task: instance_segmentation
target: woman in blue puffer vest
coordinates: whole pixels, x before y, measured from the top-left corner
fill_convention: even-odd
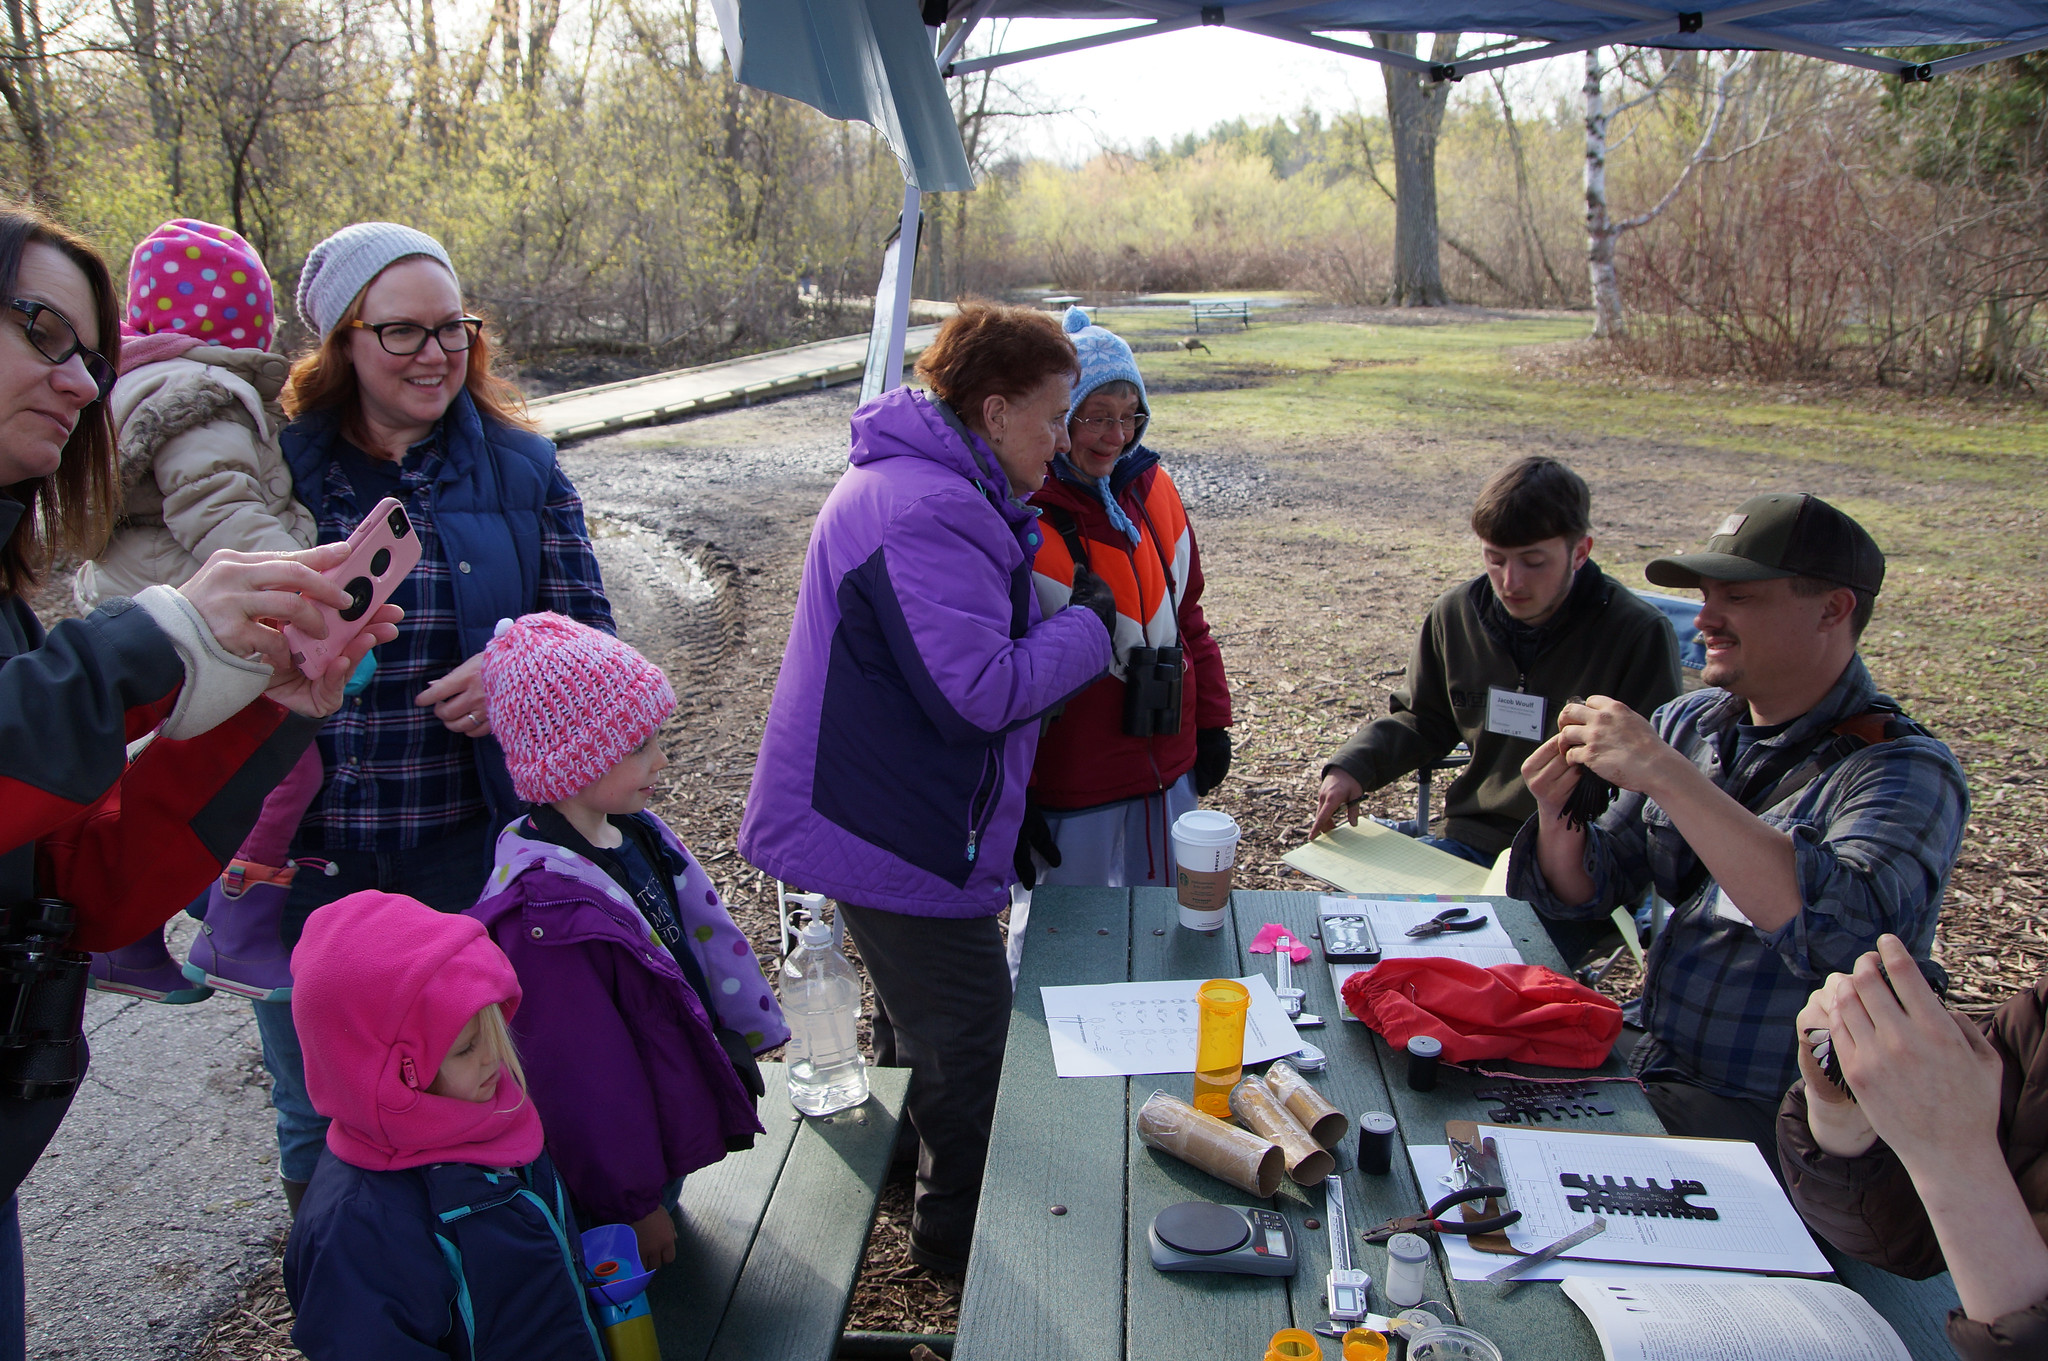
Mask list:
[[[481,320],[465,311],[458,279],[438,241],[391,222],[344,227],[312,250],[301,273],[296,306],[321,345],[295,364],[282,400],[292,421],[281,439],[298,498],[315,517],[320,543],[345,538],[385,496],[402,501],[423,553],[392,599],[407,610],[408,628],[396,645],[380,648],[370,685],[326,725],[319,740],[326,779],[293,840],[293,865],[276,882],[240,886],[275,900],[282,945],[289,949],[312,910],[365,888],[406,894],[444,912],[463,912],[480,896],[498,831],[522,811],[491,730],[480,678],[480,657],[498,619],[551,610],[609,633],[615,629],[577,494],[556,463],[552,444],[531,429],[514,388],[490,372],[490,348]],[[294,1200],[311,1174],[325,1125],[308,1103],[287,1001],[256,1003],[278,1118],[281,1176]]]

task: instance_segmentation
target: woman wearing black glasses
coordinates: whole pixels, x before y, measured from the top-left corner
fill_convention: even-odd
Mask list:
[[[1230,698],[1222,658],[1201,607],[1203,571],[1191,525],[1173,481],[1142,439],[1150,416],[1142,378],[1129,345],[1073,307],[1064,322],[1082,366],[1068,423],[1071,449],[1054,460],[1053,473],[1032,499],[1049,531],[1032,567],[1041,608],[1048,614],[1066,605],[1077,561],[1110,584],[1116,599],[1111,673],[1068,701],[1039,744],[1017,867],[1021,881],[1074,885],[1161,886],[1175,883],[1170,825],[1221,782],[1230,767]]]
[[[384,496],[400,499],[420,540],[421,560],[393,596],[412,621],[399,645],[378,650],[376,673],[319,735],[326,780],[291,848],[297,871],[287,887],[263,886],[284,896],[282,938],[289,948],[312,910],[361,889],[404,893],[443,911],[462,911],[479,898],[499,829],[520,813],[479,681],[480,655],[498,620],[549,610],[612,633],[614,626],[576,492],[556,463],[553,444],[532,429],[515,388],[491,372],[491,347],[482,322],[465,309],[457,276],[441,244],[421,232],[393,223],[358,223],[317,244],[303,266],[296,301],[301,320],[320,338],[318,348],[295,364],[282,398],[292,420],[281,440],[299,499],[314,514],[321,543],[345,538]],[[256,1002],[278,1119],[281,1177],[294,1205],[319,1156],[327,1123],[309,1103],[288,1000]]]
[[[21,1247],[13,1195],[65,1113],[86,1059],[77,1028],[87,965],[66,950],[116,950],[157,929],[222,870],[216,847],[233,847],[252,825],[265,793],[310,744],[320,719],[339,706],[348,673],[372,645],[395,638],[398,609],[388,606],[318,683],[301,676],[270,620],[285,620],[324,637],[315,603],[346,607],[349,595],[318,574],[347,556],[338,546],[290,555],[217,553],[180,587],[156,586],[45,630],[25,598],[56,556],[87,556],[101,548],[118,499],[115,447],[103,400],[113,384],[117,313],[107,266],[86,242],[28,210],[0,209],[0,964],[0,1272],[0,1359],[23,1355]],[[12,1031],[24,983],[48,1024],[38,1033]],[[149,742],[130,762],[127,745],[150,734],[179,740]]]

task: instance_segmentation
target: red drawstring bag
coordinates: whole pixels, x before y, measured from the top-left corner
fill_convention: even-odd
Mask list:
[[[1622,1025],[1622,1013],[1618,1003],[1545,967],[1509,963],[1484,969],[1446,956],[1387,960],[1344,981],[1341,997],[1351,1012],[1398,1050],[1419,1033],[1442,1041],[1445,1060],[1461,1063],[1492,1058],[1563,1068],[1595,1068],[1606,1060]]]

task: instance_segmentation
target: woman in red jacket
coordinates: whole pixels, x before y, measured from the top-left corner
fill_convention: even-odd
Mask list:
[[[1031,499],[1047,532],[1033,565],[1040,606],[1049,613],[1067,605],[1078,556],[1111,586],[1115,597],[1114,662],[1110,674],[1069,700],[1040,741],[1017,869],[1025,885],[1034,882],[1030,853],[1037,850],[1044,883],[1160,887],[1174,882],[1170,826],[1224,779],[1230,765],[1229,694],[1221,656],[1200,607],[1203,579],[1199,553],[1179,494],[1156,454],[1140,442],[1149,417],[1143,382],[1128,344],[1073,307],[1064,320],[1083,367],[1069,419],[1070,452],[1055,458],[1053,475]]]

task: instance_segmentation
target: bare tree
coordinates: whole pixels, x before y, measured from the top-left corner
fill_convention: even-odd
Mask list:
[[[1728,61],[1715,84],[1705,128],[1681,170],[1660,200],[1648,210],[1627,218],[1614,218],[1608,199],[1606,173],[1609,128],[1612,118],[1660,97],[1667,81],[1693,61],[1689,54],[1677,58],[1644,93],[1608,112],[1604,106],[1599,48],[1587,50],[1583,88],[1586,138],[1585,179],[1588,267],[1595,314],[1594,339],[1620,338],[1627,330],[1615,260],[1617,243],[1622,235],[1652,223],[1670,207],[1700,166],[1725,162],[1772,138],[1768,117],[1756,138],[1723,154],[1713,154],[1713,147],[1732,101],[1738,77],[1750,66],[1748,54]]]
[[[4,100],[27,153],[30,195],[37,203],[54,208],[58,196],[52,173],[51,133],[46,119],[48,85],[47,56],[39,12],[33,0],[6,0],[9,29],[0,58],[0,97]]]
[[[1448,301],[1441,275],[1435,166],[1437,146],[1451,84],[1385,63],[1381,67],[1385,87],[1394,160],[1395,248],[1390,300],[1395,306],[1440,306]],[[1374,46],[1413,57],[1419,44],[1416,34],[1372,33]],[[1460,33],[1433,34],[1430,62],[1437,66],[1454,64]]]

